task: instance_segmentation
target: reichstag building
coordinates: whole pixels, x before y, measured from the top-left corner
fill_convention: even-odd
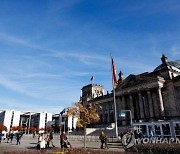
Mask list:
[[[118,82],[118,85],[115,91],[116,106],[118,118],[117,119],[118,127],[129,125],[133,122],[133,125],[144,125],[147,132],[150,127],[157,127],[160,133],[163,133],[163,129],[167,127],[167,129],[175,128],[173,132],[171,129],[171,135],[175,134],[180,136],[180,72],[180,61],[169,61],[165,55],[162,55],[161,59],[162,63],[155,68],[153,72],[146,72],[137,75],[131,74],[125,78],[123,78],[123,74],[120,70]],[[114,110],[113,93],[104,94],[104,87],[101,85],[94,84],[90,84],[83,87],[82,90],[82,97],[80,101],[90,103],[99,103],[102,107],[102,109],[99,109],[98,112],[100,116],[100,122],[92,124],[94,126],[99,125],[105,126],[109,124],[114,123]],[[123,110],[127,116],[121,118],[120,114]],[[151,126],[153,122],[155,125]]]

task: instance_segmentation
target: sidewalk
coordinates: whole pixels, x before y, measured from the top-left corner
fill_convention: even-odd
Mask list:
[[[6,143],[6,141],[3,141],[0,145],[0,154],[3,154],[4,152],[17,151],[31,150],[31,151],[35,150],[37,151],[36,147],[37,143],[37,138],[33,138],[32,136],[28,136],[24,135],[21,140],[21,144],[20,145],[16,145],[16,140],[12,140],[14,141],[11,143]],[[94,150],[99,150],[100,148],[100,142],[87,142],[86,145],[87,148]],[[72,148],[83,148],[84,144],[84,142],[80,141],[70,141]],[[124,152],[124,149],[121,147],[117,148],[111,148],[111,146],[108,150],[104,149],[101,150],[106,151],[112,151],[122,153]],[[59,141],[56,137],[54,140],[53,138],[53,142],[56,147],[51,149],[60,149],[60,146]],[[51,150],[50,148],[49,150]]]

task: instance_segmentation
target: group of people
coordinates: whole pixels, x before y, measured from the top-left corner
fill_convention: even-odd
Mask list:
[[[51,143],[52,147],[55,147],[52,140],[53,139],[53,135],[52,132],[47,134],[41,133],[39,134],[37,148],[38,149],[42,150],[41,149],[49,148]],[[62,134],[60,136],[60,144],[62,149],[70,149],[71,147],[71,145],[67,138],[66,134],[64,133],[66,132],[62,132]]]
[[[50,148],[50,142],[53,148],[54,147],[55,147],[52,140],[53,139],[53,135],[51,131],[50,133],[46,134],[42,133],[39,134],[37,148],[41,150],[42,149],[46,148]]]
[[[24,133],[19,132],[15,133],[11,132],[7,133],[5,134],[7,135],[5,135],[1,133],[0,134],[0,142],[1,144],[2,140],[6,140],[8,144],[9,143],[9,139],[11,144],[12,142],[14,137],[16,140],[16,145],[20,144],[20,140],[23,134]]]

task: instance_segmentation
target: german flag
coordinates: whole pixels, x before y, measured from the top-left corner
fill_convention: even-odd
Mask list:
[[[116,78],[116,68],[115,67],[113,58],[111,58],[112,60],[111,68],[112,70],[112,77],[113,87],[116,88],[118,84],[118,82]]]

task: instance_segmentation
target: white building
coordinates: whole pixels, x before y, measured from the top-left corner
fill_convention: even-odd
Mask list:
[[[59,132],[61,127],[64,130],[71,130],[76,129],[76,124],[78,119],[76,118],[69,117],[68,120],[65,121],[65,115],[64,113],[61,117],[60,114],[55,114],[44,112],[34,113],[36,112],[23,112],[11,110],[1,110],[0,113],[0,124],[2,124],[6,126],[9,132],[13,126],[22,126],[22,127],[25,132],[25,133],[29,133],[29,132],[28,128],[31,127],[39,128],[44,128],[47,126],[53,126],[56,132]]]
[[[4,110],[6,111],[1,111],[0,116],[0,124],[2,124],[6,126],[8,131],[10,131],[13,126],[19,126],[21,112],[20,111],[8,110]]]
[[[50,122],[52,122],[52,113],[42,112],[40,113],[38,113],[32,114],[30,118],[31,118],[30,126],[38,128],[45,128],[46,124]]]

